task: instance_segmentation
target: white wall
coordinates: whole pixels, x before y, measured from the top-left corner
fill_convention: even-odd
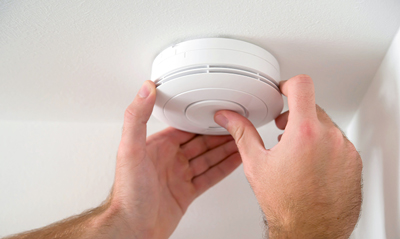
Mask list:
[[[400,238],[400,149],[400,119],[399,115],[400,111],[400,30],[393,41],[376,75],[359,108],[347,130],[349,138],[360,152],[364,165],[364,200],[362,208],[362,215],[353,236],[358,239],[389,239]]]
[[[116,155],[122,127],[122,123],[76,123],[42,122],[0,121],[0,237],[19,232],[43,226],[78,213],[98,205],[106,198],[113,182]],[[208,238],[212,239],[227,238],[235,239],[252,238],[261,238],[263,233],[262,217],[257,202],[240,166],[234,173],[197,199],[189,208],[180,225],[171,238],[176,239],[201,239]],[[279,132],[272,123],[260,129],[267,147],[271,147],[277,143],[277,136]],[[148,129],[150,134],[160,130],[166,126],[151,118]]]
[[[36,122],[0,121],[0,237],[8,234],[43,226],[93,207],[99,205],[106,197],[110,191],[114,175],[116,151],[119,141],[121,129],[121,124],[80,123]]]
[[[40,227],[98,205],[106,198],[113,182],[116,152],[122,127],[122,123],[81,123],[0,121],[0,237],[13,233]],[[400,31],[396,37],[359,108],[347,130],[348,136],[360,151],[364,164],[364,199],[362,215],[353,237],[357,239],[385,239],[400,238],[400,179],[399,175],[400,143],[400,98]],[[176,239],[225,238],[261,238],[263,229],[258,205],[240,167],[228,178],[195,201],[188,211],[172,238]],[[260,129],[266,146],[271,148],[276,142],[277,131],[272,123]],[[149,134],[166,127],[151,118]]]

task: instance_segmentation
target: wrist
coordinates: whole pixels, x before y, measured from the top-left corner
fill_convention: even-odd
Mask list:
[[[97,235],[95,238],[104,239],[112,238],[141,239],[150,239],[155,238],[153,230],[145,230],[140,228],[138,224],[133,223],[129,218],[129,216],[121,206],[115,203],[111,202],[100,207],[104,207],[101,213],[96,216],[92,222],[92,226]]]
[[[296,233],[296,231],[292,229],[280,227],[278,227],[272,226],[274,227],[269,226],[268,229],[268,231],[269,239],[284,239],[301,238],[305,238],[307,237],[302,237],[303,233]]]
[[[296,231],[291,224],[292,221],[288,220],[284,220],[275,218],[275,220],[268,220],[268,223],[266,218],[264,218],[264,221],[268,231],[269,239],[279,239],[296,238],[300,236],[296,233]]]
[[[297,217],[297,219],[290,218],[283,219],[281,218],[271,223],[267,224],[269,239],[284,239],[307,238],[327,238],[344,239],[349,237],[351,233],[344,231],[343,232],[343,228],[333,226],[334,223],[329,220],[323,220],[313,221],[312,219],[308,219]]]

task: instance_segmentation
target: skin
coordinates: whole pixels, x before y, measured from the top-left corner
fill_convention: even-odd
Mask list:
[[[126,110],[122,137],[118,152],[117,167],[112,204],[120,211],[127,222],[129,233],[135,234],[137,238],[167,238],[172,234],[191,202],[205,191],[228,175],[241,164],[241,159],[234,141],[231,136],[211,136],[197,135],[181,131],[170,127],[149,137],[146,143],[146,123],[150,116],[153,108],[156,96],[156,90],[153,82],[147,81],[144,86],[149,88],[149,97],[141,98],[140,93],[131,105]]]
[[[274,147],[270,149],[265,148],[260,136],[252,124],[247,119],[240,115],[229,111],[220,111],[215,116],[215,121],[228,130],[235,139],[243,160],[244,170],[262,209],[269,227],[269,238],[348,238],[356,225],[359,216],[362,198],[361,193],[361,182],[362,162],[359,154],[351,142],[347,139],[324,111],[315,104],[314,84],[311,78],[306,75],[300,75],[280,83],[280,88],[283,94],[288,97],[289,111],[282,114],[276,119],[276,126],[285,131],[279,138],[279,143]]]
[[[158,238],[167,238],[172,234],[188,207],[197,197],[231,173],[241,164],[241,159],[232,136],[212,136],[198,135],[178,130],[170,127],[151,136],[146,139],[146,124],[152,112],[156,97],[156,91],[154,83],[150,81],[146,81],[132,103],[126,109],[124,117],[124,125],[116,162],[116,174],[112,193],[103,205],[82,214],[34,231],[23,233],[10,238],[105,238]]]
[[[164,130],[146,138],[146,124],[151,114],[155,102],[156,92],[154,83],[146,81],[132,103],[128,107],[125,113],[123,131],[118,151],[115,180],[112,192],[104,204],[94,209],[44,228],[10,237],[14,239],[29,238],[107,238],[162,239],[167,238],[172,234],[191,202],[200,195],[228,175],[243,162],[246,175],[252,187],[265,216],[265,220],[268,224],[270,238],[348,238],[354,228],[359,215],[361,203],[361,176],[362,164],[359,154],[323,110],[315,104],[313,83],[310,77],[301,74],[280,84],[281,91],[288,99],[290,113],[286,112],[280,115],[276,120],[277,127],[285,131],[274,148],[266,149],[256,129],[245,117],[230,111],[218,111],[215,116],[215,121],[229,131],[232,136],[209,136],[197,135],[170,128]]]

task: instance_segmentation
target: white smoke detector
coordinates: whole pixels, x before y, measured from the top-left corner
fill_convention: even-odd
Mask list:
[[[167,48],[158,55],[153,62],[151,79],[157,85],[157,97],[153,113],[156,118],[178,129],[199,134],[220,135],[229,134],[226,130],[214,122],[214,114],[220,110],[229,110],[234,111],[246,117],[257,127],[264,125],[278,116],[283,109],[283,100],[279,89],[280,73],[278,61],[269,52],[258,46],[238,40],[221,38],[206,38],[186,41]]]

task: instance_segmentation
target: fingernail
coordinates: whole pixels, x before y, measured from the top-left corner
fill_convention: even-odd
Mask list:
[[[217,114],[215,117],[215,122],[221,126],[225,128],[226,128],[226,126],[228,122],[228,120],[225,116],[221,114]]]
[[[142,98],[147,98],[150,93],[150,91],[149,87],[147,83],[144,83],[139,91],[138,95]]]

